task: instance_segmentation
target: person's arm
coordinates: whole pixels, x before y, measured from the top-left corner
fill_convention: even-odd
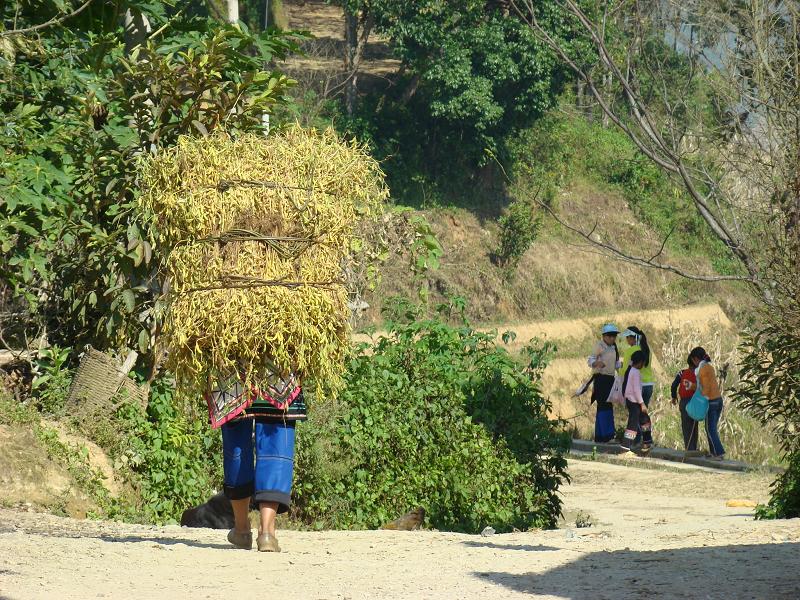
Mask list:
[[[701,392],[704,396],[708,397],[709,391],[716,387],[713,366],[709,363],[705,363],[700,369],[697,377]]]
[[[642,391],[641,375],[639,369],[631,369],[629,376],[629,381],[628,385],[632,386],[631,390],[633,398],[632,401],[640,404],[644,412],[645,408]]]
[[[678,372],[675,377],[671,385],[671,399],[673,404],[677,402],[678,390],[680,386],[681,380],[681,372]]]
[[[590,368],[603,368],[606,364],[599,358],[603,350],[599,343],[594,347],[593,354],[588,358],[587,363]]]

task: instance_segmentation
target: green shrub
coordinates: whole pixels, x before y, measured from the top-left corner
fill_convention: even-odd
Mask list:
[[[757,519],[800,518],[800,449],[789,456],[787,470],[771,485],[771,496],[767,505],[760,505],[756,508],[755,515]]]
[[[119,428],[118,445],[107,449],[126,478],[137,490],[136,506],[128,506],[126,518],[156,523],[174,522],[179,520],[183,510],[206,501],[221,483],[221,435],[210,428],[205,419],[193,417],[188,410],[175,399],[171,381],[167,377],[154,381],[146,412],[137,403],[124,403],[117,413]]]
[[[786,472],[773,483],[769,504],[758,509],[756,515],[760,518],[789,518],[800,517],[800,412],[800,331],[795,308],[794,319],[786,318],[790,313],[777,306],[774,312],[767,317],[767,323],[759,331],[744,336],[740,349],[743,358],[740,368],[740,382],[733,396],[740,405],[777,434],[788,463]]]
[[[347,386],[335,406],[323,406],[300,431],[295,492],[297,517],[318,527],[367,528],[379,526],[418,506],[425,507],[429,524],[438,529],[477,532],[488,524],[500,531],[553,526],[560,512],[558,485],[565,477],[567,439],[546,416],[548,405],[537,384],[550,347],[529,349],[530,364],[526,367],[515,362],[504,349],[495,345],[492,335],[477,332],[465,322],[458,326],[447,325],[443,316],[423,321],[419,309],[405,302],[396,302],[387,322],[388,334],[372,344],[362,344],[350,360],[346,376]]]
[[[54,346],[39,351],[37,357],[33,362],[33,379],[31,383],[31,393],[35,401],[35,405],[44,413],[50,416],[59,416],[63,414],[72,379],[72,371],[66,367],[71,349]]]
[[[537,215],[534,207],[530,202],[520,199],[515,199],[509,206],[506,213],[499,220],[500,229],[499,238],[500,244],[495,255],[495,262],[500,266],[507,269],[512,275],[520,260],[536,239],[542,221]]]

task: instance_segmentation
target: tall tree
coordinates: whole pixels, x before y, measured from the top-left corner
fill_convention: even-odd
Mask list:
[[[562,83],[564,72],[547,49],[521,20],[508,14],[508,3],[479,0],[456,0],[448,3],[435,0],[348,0],[343,3],[347,18],[345,107],[355,117],[352,122],[357,134],[371,138],[379,156],[386,159],[385,165],[394,191],[402,195],[404,173],[423,171],[426,176],[444,181],[457,171],[462,173],[493,162],[504,154],[504,142],[512,133],[528,125],[551,107]],[[359,72],[369,38],[373,33],[388,41],[391,51],[400,62],[399,70],[389,78],[386,85],[371,85],[367,92],[359,94]],[[540,18],[552,24],[557,37],[570,33],[558,29],[558,20],[550,2],[540,4]]]
[[[673,13],[663,21],[673,23],[672,56],[653,51],[649,44],[662,45],[665,36],[638,3],[557,1],[572,24],[586,33],[592,52],[581,55],[552,35],[540,18],[533,0],[514,0],[515,8],[536,34],[582,81],[605,115],[630,138],[643,154],[682,184],[698,212],[740,265],[740,274],[732,277],[747,282],[764,304],[761,329],[744,339],[742,384],[736,394],[767,426],[779,429],[790,467],[773,490],[773,515],[800,516],[800,311],[800,90],[800,2],[780,0],[718,2],[702,0],[662,5]],[[599,242],[588,230],[561,221],[592,245],[617,258],[702,279],[721,278],[682,271],[654,256],[635,255],[607,242]],[[629,34],[617,44],[605,26],[612,14],[624,11]],[[610,75],[624,99],[624,104],[611,102],[598,81],[597,71]],[[699,104],[690,92],[699,81],[708,91],[707,102]],[[677,59],[687,66],[681,70],[669,69],[665,59]]]
[[[239,21],[239,4],[238,0],[226,0],[227,14],[227,19],[229,23],[235,23]]]
[[[262,115],[284,100],[289,79],[278,72],[265,70],[264,65],[296,48],[290,38],[273,34],[254,35],[239,27],[180,12],[166,5],[148,2],[147,18],[157,30],[126,53],[124,16],[140,4],[96,0],[79,15],[59,2],[0,5],[2,24],[17,24],[0,31],[0,102],[2,155],[0,159],[0,292],[13,303],[15,316],[10,322],[0,312],[1,339],[20,344],[46,330],[51,342],[80,348],[87,342],[98,348],[135,347],[147,353],[160,311],[157,276],[158,250],[151,245],[147,229],[137,210],[136,160],[139,155],[173,145],[181,134],[206,135],[220,127],[232,132],[262,129]]]

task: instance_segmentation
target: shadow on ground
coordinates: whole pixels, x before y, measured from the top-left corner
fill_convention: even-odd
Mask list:
[[[775,543],[760,545],[737,545],[652,551],[630,551],[596,552],[549,571],[518,574],[499,572],[475,572],[477,578],[515,591],[535,595],[549,595],[572,600],[585,600],[649,598],[776,599],[800,599],[800,543]]]
[[[488,542],[465,541],[463,544],[470,547],[509,550],[537,552],[548,551],[558,551],[560,548],[549,546],[539,545],[535,546],[531,545],[525,545],[503,544]]]

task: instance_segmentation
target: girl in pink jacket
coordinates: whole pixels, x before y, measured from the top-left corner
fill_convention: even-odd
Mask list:
[[[623,385],[623,394],[625,398],[628,412],[628,419],[622,445],[625,450],[630,451],[638,431],[642,431],[642,452],[648,452],[652,446],[652,440],[651,421],[642,394],[642,386],[641,371],[646,361],[646,357],[643,351],[635,351],[631,357],[630,364],[624,376]]]

